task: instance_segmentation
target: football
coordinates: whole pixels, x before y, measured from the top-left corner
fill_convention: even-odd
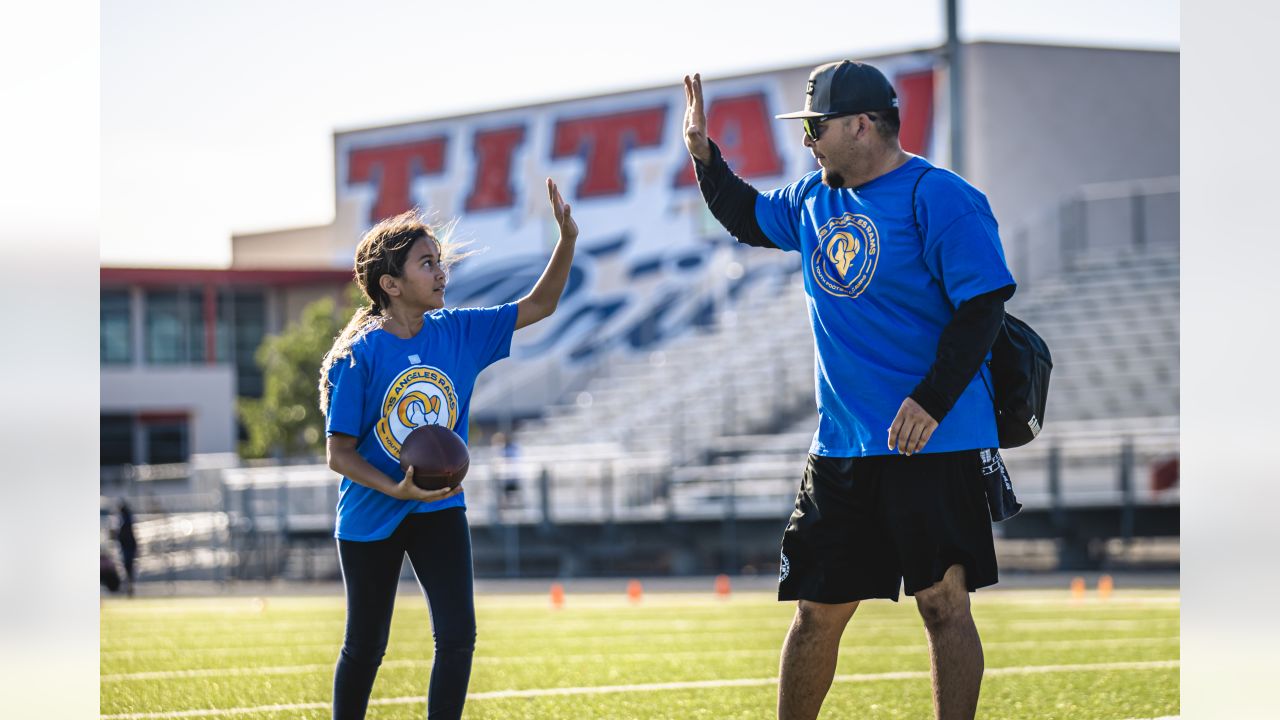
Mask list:
[[[414,467],[414,483],[422,489],[433,490],[448,487],[455,487],[461,483],[469,468],[469,452],[461,437],[448,428],[440,425],[423,425],[412,430],[401,445],[399,457],[401,471],[407,471],[410,466]]]

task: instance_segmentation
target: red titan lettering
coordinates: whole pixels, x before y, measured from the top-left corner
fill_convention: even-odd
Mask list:
[[[620,113],[557,121],[555,126],[552,157],[561,158],[581,153],[585,153],[586,169],[575,193],[576,197],[586,197],[623,194],[627,188],[622,166],[623,154],[632,148],[662,145],[663,122],[668,109],[663,105],[651,108]]]
[[[525,131],[524,125],[499,129],[476,132],[473,143],[476,167],[474,184],[467,198],[465,206],[468,211],[509,207],[514,204],[514,193],[510,180],[513,153],[524,139]]]
[[[784,169],[783,162],[777,151],[771,130],[766,98],[761,92],[749,95],[717,99],[708,106],[708,136],[715,140],[727,162],[742,177],[781,175]],[[696,184],[695,174],[690,160],[676,176],[676,186],[681,187]]]
[[[893,83],[900,97],[901,117],[900,140],[904,151],[926,156],[929,150],[930,134],[933,123],[934,73],[932,69],[923,71],[898,75]]]
[[[447,138],[437,137],[409,143],[353,149],[349,152],[347,184],[356,184],[377,181],[377,197],[371,212],[371,221],[377,221],[404,211],[414,206],[409,191],[412,180],[419,176],[440,174],[444,168],[444,156]]]

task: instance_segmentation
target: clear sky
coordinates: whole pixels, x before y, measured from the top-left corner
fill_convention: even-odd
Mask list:
[[[554,3],[396,0],[285,2],[281,0],[114,0],[101,4],[101,261],[113,265],[221,266],[229,263],[231,233],[324,224],[333,220],[333,130],[513,106],[679,82],[684,73],[698,70],[707,78],[934,45],[944,38],[943,0],[850,1],[822,3],[652,0],[630,4],[558,0]],[[961,35],[964,40],[995,39],[1170,49],[1179,47],[1180,17],[1177,0],[1074,0],[1070,2],[1011,0],[961,0]]]

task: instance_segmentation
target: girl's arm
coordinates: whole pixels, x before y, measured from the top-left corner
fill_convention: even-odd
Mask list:
[[[357,437],[336,433],[327,437],[326,452],[328,465],[331,470],[356,482],[398,499],[431,502],[445,499],[461,492],[461,486],[430,491],[419,488],[412,480],[414,470],[411,466],[399,483],[376,468],[360,455],[357,450]]]
[[[554,182],[548,177],[547,182],[548,193],[554,217],[559,226],[560,236],[545,270],[531,291],[517,302],[518,311],[515,328],[520,329],[550,316],[555,310],[565,287],[572,263],[578,231],[576,223],[570,214],[571,208],[562,198]]]

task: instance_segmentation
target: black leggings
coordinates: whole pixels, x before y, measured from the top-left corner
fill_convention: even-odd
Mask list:
[[[364,718],[373,683],[387,645],[397,587],[404,556],[406,552],[430,607],[435,651],[428,692],[428,719],[460,718],[467,693],[476,633],[471,546],[465,511],[460,507],[408,515],[388,539],[369,542],[338,540],[339,558],[346,591],[347,613],[345,639],[335,670],[333,720],[359,720]]]

